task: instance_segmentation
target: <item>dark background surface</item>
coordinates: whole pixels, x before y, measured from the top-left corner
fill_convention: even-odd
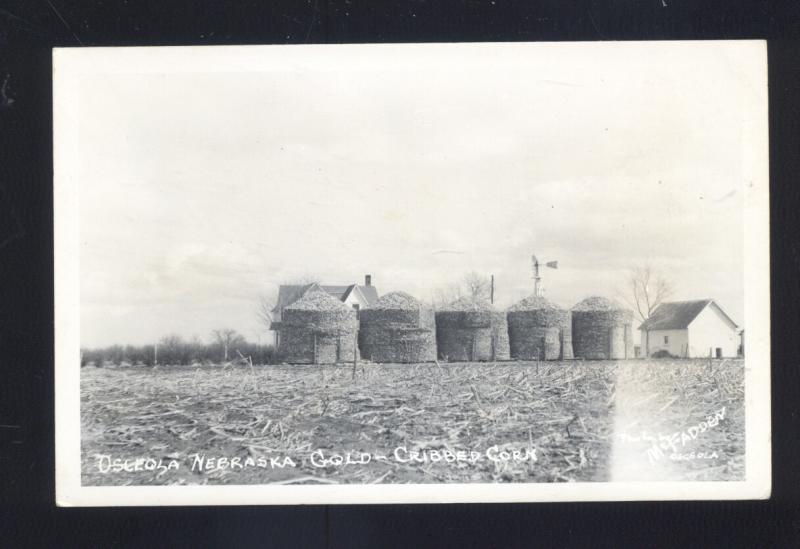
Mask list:
[[[133,1],[0,0],[0,373],[0,545],[12,547],[35,546],[125,547],[134,546],[422,547],[578,547],[661,546],[800,547],[799,413],[800,359],[798,320],[800,254],[797,217],[800,195],[796,181],[800,168],[800,44],[800,7],[797,3],[681,0],[504,2],[500,0],[378,2],[299,0],[293,2]],[[54,507],[52,181],[51,47],[62,46],[268,44],[400,42],[725,39],[769,38],[773,368],[773,498],[764,502],[699,502],[413,506],[61,509]]]

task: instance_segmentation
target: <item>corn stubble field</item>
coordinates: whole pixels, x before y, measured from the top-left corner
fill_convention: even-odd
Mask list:
[[[744,478],[744,362],[740,360],[631,360],[623,361],[518,362],[391,365],[367,364],[332,366],[228,366],[137,368],[84,368],[81,372],[82,479],[83,485],[389,483],[554,482],[632,480],[738,480]],[[130,461],[140,458],[176,462],[175,468],[101,471],[99,456]],[[397,447],[403,460],[414,450],[421,456],[444,451],[480,456],[475,460],[404,462],[393,457]],[[240,467],[198,467],[195,455],[264,465]],[[327,459],[334,455],[371,456],[367,463],[337,465],[310,459],[313,452]],[[535,459],[491,460],[485,452],[490,448],[493,456],[519,449],[536,449]],[[676,437],[724,408],[724,418],[691,437]],[[653,455],[652,444],[662,444],[663,454]]]

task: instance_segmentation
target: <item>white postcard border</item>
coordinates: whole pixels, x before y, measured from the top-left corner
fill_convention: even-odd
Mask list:
[[[769,199],[766,41],[723,41],[711,42],[543,43],[532,44],[516,43],[306,46],[256,46],[147,48],[91,48],[53,50],[54,166],[55,384],[56,501],[59,506],[111,506],[416,503],[760,499],[771,496],[770,368]],[[746,133],[741,151],[745,199],[743,234],[745,265],[745,315],[747,360],[745,369],[746,443],[746,481],[729,482],[602,482],[511,484],[264,485],[82,487],[81,483],[79,268],[80,224],[77,160],[79,153],[78,125],[73,118],[78,100],[81,75],[106,72],[156,73],[273,70],[275,65],[333,70],[337,63],[353,63],[370,56],[391,56],[396,63],[408,62],[411,52],[423,63],[427,53],[459,48],[460,55],[493,55],[502,63],[502,53],[547,50],[550,56],[580,48],[695,47],[718,47],[747,82],[752,106],[743,114]]]

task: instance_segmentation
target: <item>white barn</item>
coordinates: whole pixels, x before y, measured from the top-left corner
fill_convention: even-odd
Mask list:
[[[738,356],[740,341],[739,328],[736,324],[713,299],[662,303],[640,327],[641,339],[641,348],[646,356],[650,356],[659,351],[665,351],[676,357],[706,357],[710,355],[715,358],[734,357]]]

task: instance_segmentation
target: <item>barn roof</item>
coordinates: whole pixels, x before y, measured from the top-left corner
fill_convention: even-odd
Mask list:
[[[685,329],[709,304],[713,305],[732,326],[736,328],[736,325],[712,299],[697,300],[674,302],[668,302],[660,304],[650,317],[640,326],[639,330],[654,330]]]

